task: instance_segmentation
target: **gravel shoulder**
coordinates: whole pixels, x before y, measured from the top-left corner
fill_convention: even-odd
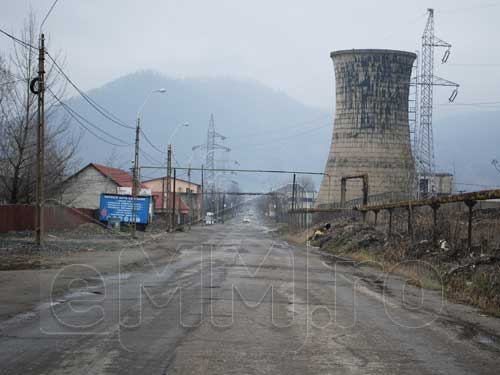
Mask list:
[[[176,234],[168,234],[164,232],[142,233],[138,240],[132,241],[127,234],[108,233],[98,228],[94,233],[90,233],[92,228],[85,227],[78,231],[49,235],[43,248],[39,249],[35,246],[29,233],[19,233],[4,235],[0,238],[0,300],[0,320],[8,319],[20,313],[36,309],[40,305],[47,302],[50,298],[59,297],[76,285],[68,285],[68,280],[61,276],[65,269],[71,269],[71,275],[80,277],[84,283],[90,283],[98,275],[103,276],[132,271],[143,267],[150,260],[157,262],[167,261],[174,252]]]

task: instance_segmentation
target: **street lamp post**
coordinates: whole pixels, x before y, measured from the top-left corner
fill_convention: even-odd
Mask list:
[[[150,92],[141,106],[138,111],[137,114],[136,130],[135,145],[134,166],[133,171],[132,196],[133,196],[132,211],[132,219],[133,223],[132,228],[132,237],[136,239],[136,202],[139,191],[139,157],[140,127],[140,117],[143,109],[153,93],[164,93],[167,91],[163,88],[160,89],[157,89]]]

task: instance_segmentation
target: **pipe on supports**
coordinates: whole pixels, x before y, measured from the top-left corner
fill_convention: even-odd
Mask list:
[[[468,249],[470,250],[472,247],[472,230],[473,212],[473,208],[477,203],[477,201],[470,199],[464,201],[468,208]]]
[[[377,225],[377,222],[379,210],[373,210],[374,214],[374,227],[378,226]]]
[[[394,209],[390,208],[388,209],[387,209],[389,213],[389,217],[388,230],[388,236],[390,237],[392,234],[392,224],[393,210]]]
[[[437,212],[440,207],[441,206],[437,203],[434,203],[429,206],[432,208],[433,212],[433,243],[436,248],[438,244],[438,235],[437,216]]]
[[[408,214],[408,233],[411,241],[412,239],[413,241],[413,234],[414,236],[413,229],[413,216],[412,207],[410,204],[407,208]]]

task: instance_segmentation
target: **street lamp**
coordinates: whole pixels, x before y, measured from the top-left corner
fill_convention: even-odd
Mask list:
[[[177,126],[171,134],[171,135],[168,141],[168,144],[171,144],[172,140],[178,131],[181,127],[188,127],[191,125],[188,123],[182,123],[178,125]]]
[[[140,128],[140,118],[142,111],[152,95],[155,93],[165,93],[167,89],[161,88],[150,92],[139,109],[137,113],[136,133],[135,144],[135,152],[133,173],[132,194],[133,195],[132,216],[133,223],[132,230],[132,237],[136,239],[136,219],[135,210],[136,200],[139,190],[139,150]]]

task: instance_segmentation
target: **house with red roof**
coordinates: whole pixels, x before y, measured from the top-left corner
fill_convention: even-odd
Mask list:
[[[67,179],[63,185],[63,192],[61,198],[62,202],[68,206],[82,208],[99,209],[100,197],[102,193],[117,194],[132,188],[132,175],[128,172],[124,170],[94,163],[90,163]],[[148,188],[141,184],[141,191]],[[149,191],[143,191],[142,194],[147,195]]]

